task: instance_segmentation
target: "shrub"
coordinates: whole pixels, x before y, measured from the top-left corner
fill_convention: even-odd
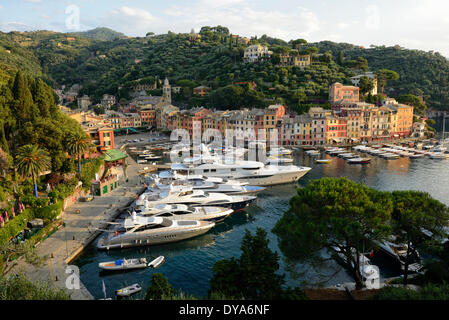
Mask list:
[[[449,285],[445,283],[438,285],[428,284],[421,288],[416,291],[408,288],[402,287],[394,287],[388,286],[381,289],[377,298],[379,300],[449,300]]]
[[[30,207],[37,208],[43,207],[49,205],[50,201],[50,199],[46,198],[37,198],[33,195],[27,195],[20,198],[22,199],[22,203]]]
[[[9,242],[10,238],[15,236],[24,229],[26,228],[27,222],[33,218],[33,214],[31,210],[28,209],[18,215],[13,219],[6,223],[4,227],[0,229],[0,245]]]
[[[5,201],[6,199],[6,194],[1,186],[0,187],[0,201]]]
[[[77,179],[73,177],[69,182],[65,183],[61,183],[55,186],[50,192],[48,196],[52,200],[53,204],[59,200],[63,200],[73,194],[74,191],[78,183]]]
[[[48,205],[44,207],[38,208],[33,209],[34,217],[37,218],[43,219],[47,219],[51,221],[55,219],[61,212],[63,208],[63,202],[64,201],[60,200],[55,203],[51,205]]]
[[[12,275],[8,277],[4,276],[0,277],[0,300],[70,300],[70,295],[66,291],[53,289],[49,284],[34,283],[29,280],[25,275],[22,274],[18,275]]]
[[[80,179],[83,184],[83,188],[84,190],[88,190],[90,189],[92,184],[91,183],[92,179],[94,179],[96,173],[98,173],[100,169],[104,162],[101,158],[95,158],[85,163],[83,166],[81,174],[81,179]]]

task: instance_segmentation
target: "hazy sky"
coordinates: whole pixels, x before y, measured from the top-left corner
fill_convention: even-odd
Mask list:
[[[6,32],[13,30],[21,31],[43,29],[65,32],[86,30],[102,26],[111,28],[131,36],[143,36],[148,32],[165,33],[169,30],[175,32],[188,32],[193,28],[197,31],[203,26],[223,25],[228,27],[231,33],[246,36],[261,35],[265,34],[287,40],[304,38],[310,42],[325,40],[351,43],[367,47],[372,44],[379,45],[400,45],[412,49],[435,50],[449,58],[449,1],[439,0],[342,0],[338,1],[326,0],[177,0],[72,0],[0,0],[0,30]]]

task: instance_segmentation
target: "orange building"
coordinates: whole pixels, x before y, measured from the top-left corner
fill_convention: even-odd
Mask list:
[[[208,94],[211,90],[211,88],[206,86],[198,86],[200,87],[195,87],[193,90],[193,94],[201,96],[204,96]]]
[[[141,123],[144,124],[154,126],[156,126],[156,110],[152,109],[143,109],[139,111],[139,114],[141,118]]]

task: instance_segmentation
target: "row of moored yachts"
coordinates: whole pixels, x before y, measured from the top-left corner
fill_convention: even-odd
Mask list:
[[[401,157],[407,157],[411,159],[417,159],[427,157],[431,159],[449,159],[449,154],[445,153],[442,151],[429,151],[393,145],[387,145],[383,147],[379,146],[373,146],[371,147],[363,145],[359,145],[352,148],[355,152],[363,153],[383,158],[387,160],[395,160]],[[367,157],[363,157],[356,153],[351,152],[347,149],[338,147],[333,147],[331,148],[326,148],[325,153],[345,159],[348,163],[359,164],[371,163],[371,158]],[[316,150],[310,150],[305,153],[311,156],[316,156],[320,155],[320,151]],[[321,161],[324,163],[331,160],[326,159],[324,160],[317,160],[317,163]]]
[[[271,166],[255,161],[239,161],[232,163],[226,163],[210,155],[195,160],[185,159],[183,163],[172,164],[172,170],[149,176],[146,182],[148,186],[131,207],[130,214],[123,222],[111,223],[115,227],[108,231],[105,236],[98,241],[97,248],[102,249],[110,249],[169,243],[191,238],[205,233],[234,212],[242,211],[251,203],[257,199],[256,194],[264,190],[266,186],[284,183],[296,182],[312,168],[289,166]]]

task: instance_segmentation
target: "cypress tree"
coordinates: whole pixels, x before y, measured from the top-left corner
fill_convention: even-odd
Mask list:
[[[15,77],[13,85],[12,90],[14,101],[12,105],[13,113],[19,121],[19,127],[22,121],[31,119],[36,115],[33,115],[33,111],[35,111],[33,107],[33,99],[32,95],[28,86],[28,81],[24,77],[20,71],[18,71]]]

